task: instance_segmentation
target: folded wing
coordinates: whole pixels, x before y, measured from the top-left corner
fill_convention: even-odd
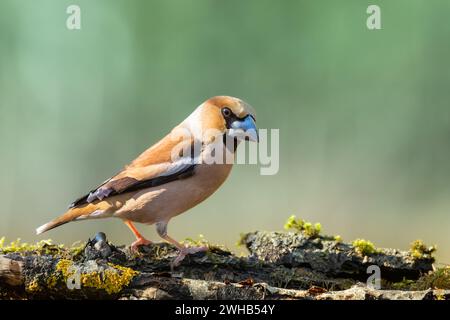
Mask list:
[[[159,186],[175,180],[187,178],[194,174],[196,163],[196,155],[194,151],[200,149],[194,147],[194,140],[185,140],[187,141],[173,139],[169,135],[152,147],[143,153],[129,165],[116,175],[92,190],[87,194],[73,202],[69,208],[73,208],[82,205],[106,199],[110,197],[125,193],[138,191],[142,189]],[[175,147],[180,156],[175,160],[171,159]]]

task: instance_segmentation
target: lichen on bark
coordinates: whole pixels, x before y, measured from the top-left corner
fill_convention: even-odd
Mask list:
[[[365,298],[382,299],[449,299],[450,275],[447,268],[434,271],[432,255],[419,255],[412,252],[393,249],[381,249],[371,252],[358,251],[356,246],[333,237],[320,235],[320,229],[317,225],[314,232],[271,232],[253,232],[242,235],[240,242],[249,250],[248,256],[237,256],[221,246],[209,245],[204,239],[198,240],[210,247],[206,253],[199,253],[189,256],[176,269],[171,270],[171,263],[177,254],[176,248],[166,243],[159,243],[141,247],[139,253],[132,252],[129,247],[115,245],[106,241],[100,245],[91,241],[69,248],[46,241],[31,245],[26,245],[16,242],[9,246],[2,245],[0,249],[0,299],[361,299]],[[372,289],[365,284],[369,265],[380,265],[382,281],[382,290]],[[79,286],[67,284],[78,274]],[[184,244],[196,244],[193,239]]]

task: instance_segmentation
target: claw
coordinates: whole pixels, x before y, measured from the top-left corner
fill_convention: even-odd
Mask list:
[[[181,262],[187,255],[194,254],[200,252],[206,252],[209,248],[206,246],[202,246],[198,247],[185,247],[181,248],[178,255],[171,264],[171,269],[178,266]]]
[[[152,242],[144,238],[139,238],[131,244],[131,250],[135,252],[138,252],[138,248],[141,246],[143,246],[151,244]]]

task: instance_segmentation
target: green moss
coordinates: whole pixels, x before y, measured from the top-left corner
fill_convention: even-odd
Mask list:
[[[240,233],[240,235],[238,241],[236,242],[236,246],[240,247],[245,245],[246,243],[247,234],[245,233]]]
[[[199,247],[203,246],[209,248],[209,250],[217,250],[230,251],[223,245],[213,244],[208,241],[201,233],[196,240],[192,238],[187,238],[183,241],[181,243],[188,246]]]
[[[294,229],[298,231],[301,231],[303,227],[303,220],[299,219],[300,220],[297,220],[295,215],[291,215],[287,220],[284,226],[284,229],[288,230],[290,229]]]
[[[86,248],[86,244],[87,243],[78,241],[78,242],[73,243],[68,249],[68,256],[72,257],[70,258],[74,260],[75,260],[82,256],[83,252],[84,254],[84,249]]]
[[[53,244],[51,239],[46,240],[42,240],[38,242],[33,244],[22,242],[20,238],[12,242],[5,246],[5,239],[3,236],[0,240],[0,254],[17,253],[23,255],[48,255],[71,259],[76,260],[81,257],[85,247],[85,243],[79,242],[74,243],[70,247],[66,247],[62,244],[58,245],[57,244]]]
[[[445,266],[447,267],[440,268],[423,275],[417,280],[410,280],[404,279],[403,281],[394,283],[390,283],[385,287],[390,288],[397,290],[426,290],[430,289],[441,290],[450,290],[450,266]],[[439,299],[438,295],[436,298]]]
[[[433,255],[437,249],[436,246],[428,246],[424,244],[422,240],[416,240],[411,243],[410,251],[409,249],[409,251],[412,257],[417,260],[420,259],[425,259],[434,261],[434,259]]]
[[[207,246],[211,245],[209,243],[202,234],[199,234],[198,239],[196,240],[192,238],[187,238],[183,241],[181,241],[181,243],[189,246]]]
[[[450,290],[450,265],[445,267],[436,269],[435,271],[432,271],[418,279],[412,287],[415,290],[425,290],[430,288],[437,289],[443,289]]]
[[[315,223],[314,226],[311,222],[307,222],[302,219],[297,219],[295,215],[291,215],[286,222],[284,226],[285,229],[288,230],[292,229],[295,231],[303,234],[310,238],[315,238],[319,236],[322,229],[322,227],[320,223]]]
[[[364,239],[357,239],[352,242],[352,245],[355,251],[359,254],[363,256],[374,254],[379,252],[379,250],[377,250],[372,242]]]
[[[408,279],[404,278],[402,281],[391,283],[386,284],[384,287],[387,287],[396,290],[410,290],[411,288],[415,283],[415,281],[413,280]]]
[[[53,254],[60,253],[63,249],[65,245],[56,245],[52,244],[52,240],[48,239],[49,240],[42,240],[34,244],[30,244],[25,242],[21,242],[21,240],[19,237],[16,241],[12,241],[9,245],[5,245],[5,239],[4,237],[0,239],[0,252],[4,254],[11,253],[21,253],[32,252],[38,254]]]

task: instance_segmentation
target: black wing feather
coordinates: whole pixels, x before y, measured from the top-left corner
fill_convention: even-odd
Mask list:
[[[104,199],[121,194],[158,186],[168,183],[175,180],[184,179],[193,175],[196,166],[197,165],[193,164],[180,171],[170,175],[164,176],[159,176],[151,179],[145,180],[138,180],[130,177],[126,177],[116,180],[111,183],[110,182],[111,186],[106,189],[102,190],[107,194]],[[70,208],[89,203],[88,198],[90,194],[95,192],[102,188],[105,184],[111,181],[110,179],[103,183],[103,184],[92,190],[87,194],[79,198],[72,203],[69,207]]]

